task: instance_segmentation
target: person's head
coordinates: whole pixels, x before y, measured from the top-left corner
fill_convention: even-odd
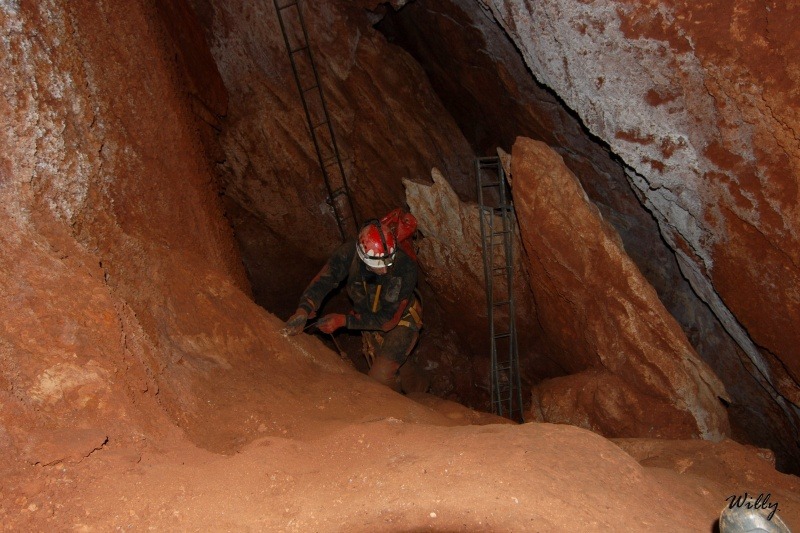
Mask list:
[[[383,225],[377,220],[372,220],[363,225],[359,233],[356,246],[359,257],[366,265],[368,269],[378,274],[382,275],[387,273],[388,269],[392,265],[396,255],[396,250],[397,244],[394,236],[387,226]]]

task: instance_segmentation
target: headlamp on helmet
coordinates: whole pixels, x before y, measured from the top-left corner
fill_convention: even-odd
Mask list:
[[[388,227],[381,225],[379,221],[373,220],[364,225],[359,233],[357,245],[357,252],[360,258],[368,267],[378,269],[392,266],[396,253],[396,239]]]

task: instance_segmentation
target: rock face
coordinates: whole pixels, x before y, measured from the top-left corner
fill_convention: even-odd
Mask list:
[[[602,218],[562,159],[545,144],[519,137],[512,151],[513,192],[523,240],[530,264],[531,283],[538,306],[539,319],[554,355],[573,375],[554,383],[545,382],[534,390],[534,415],[549,421],[573,421],[609,436],[701,437],[716,440],[729,432],[727,416],[720,400],[728,395],[712,371],[700,360],[673,317],[666,310],[653,289],[626,254],[617,233]]]
[[[420,237],[417,241],[421,269],[436,298],[436,302],[444,318],[458,333],[459,352],[445,366],[451,368],[470,368],[469,387],[459,387],[463,401],[471,398],[465,392],[470,388],[488,390],[490,362],[489,332],[479,210],[476,204],[461,201],[440,171],[434,168],[431,174],[433,185],[405,180],[407,203],[418,221]],[[539,359],[541,351],[537,345],[540,335],[519,237],[516,233],[513,244],[514,262],[514,292],[520,363],[525,370],[526,382],[523,387],[530,384],[530,379],[541,379],[552,376],[552,365]],[[490,411],[490,406],[484,395],[481,407]],[[505,258],[498,253],[496,263],[501,265]],[[499,227],[502,223],[498,219],[495,224]],[[460,379],[453,375],[453,381]],[[556,370],[554,375],[562,375]]]
[[[181,361],[194,370],[206,359],[198,348],[182,342],[209,308],[204,303],[216,289],[196,284],[214,279],[247,302],[246,282],[231,231],[223,219],[206,153],[210,141],[208,120],[225,110],[226,96],[211,58],[193,47],[204,38],[195,19],[183,17],[189,6],[178,0],[158,9],[146,2],[132,2],[117,10],[95,2],[4,3],[0,6],[2,85],[0,144],[0,217],[2,223],[0,372],[3,385],[0,438],[10,446],[29,450],[30,457],[49,455],[35,450],[59,444],[40,437],[28,443],[27,429],[80,444],[87,454],[103,444],[102,434],[115,443],[137,441],[142,433],[164,435],[176,432],[172,415],[185,412],[185,388],[191,388],[191,380],[180,383]],[[64,436],[62,427],[89,432]],[[188,285],[194,302],[176,288]]]
[[[201,447],[225,453],[258,436],[319,432],[332,406],[344,417],[360,418],[375,398],[360,391],[381,388],[351,370],[313,337],[286,339],[277,334],[282,322],[252,302],[233,236],[223,214],[210,163],[218,155],[209,128],[217,124],[228,103],[211,55],[202,53],[204,36],[186,3],[175,0],[167,6],[135,1],[116,8],[94,2],[0,3],[2,80],[0,151],[0,319],[0,443],[13,453],[0,456],[0,471],[22,468],[20,460],[42,465],[60,462],[79,462],[104,447],[142,446],[184,434]],[[384,414],[430,422],[442,419],[425,408],[406,405],[392,407]],[[334,401],[330,390],[344,391]]]
[[[699,295],[705,300],[750,361],[746,364],[779,404],[797,442],[798,396],[800,373],[800,284],[800,218],[798,214],[798,110],[794,104],[797,84],[797,5],[750,2],[698,4],[683,2],[667,5],[656,2],[634,4],[609,0],[589,3],[556,0],[543,1],[484,1],[517,44],[535,77],[558,93],[594,134],[604,139],[628,167],[628,177],[649,209],[654,213],[666,241],[676,251],[681,269]]]
[[[495,145],[509,148],[517,135],[543,141],[557,152],[580,181],[586,193],[619,234],[629,255],[656,290],[665,306],[680,324],[696,351],[723,381],[731,397],[729,412],[732,429],[737,438],[776,450],[783,465],[795,453],[797,434],[796,417],[786,411],[742,349],[684,277],[675,255],[662,238],[655,218],[641,203],[626,177],[624,166],[589,133],[552,91],[540,85],[527,68],[517,46],[496,22],[486,8],[477,2],[417,0],[398,11],[388,10],[377,26],[392,43],[401,46],[420,62],[436,91],[477,153],[493,153]],[[547,359],[539,358],[529,370],[529,376],[541,378]]]

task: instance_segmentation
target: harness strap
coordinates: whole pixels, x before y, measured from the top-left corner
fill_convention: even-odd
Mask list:
[[[418,306],[421,306],[421,300],[417,297],[414,297],[402,316],[401,321],[397,324],[403,326],[410,327],[414,326],[419,329],[422,325],[422,322]],[[414,295],[416,296],[416,290]],[[413,320],[413,325],[411,321],[411,320]]]
[[[416,309],[416,302],[415,300],[414,305],[408,307],[408,312],[413,318],[417,324],[421,324],[421,318],[418,313]]]
[[[373,313],[377,312],[382,285],[378,285],[376,291],[375,296],[373,302],[372,311]]]
[[[372,309],[373,313],[377,312],[380,300],[380,296],[382,285],[377,285],[376,292],[373,300]],[[362,284],[364,288],[365,293],[368,297],[368,287],[366,281],[362,280]]]

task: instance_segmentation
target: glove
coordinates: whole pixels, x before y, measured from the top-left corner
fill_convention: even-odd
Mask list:
[[[342,314],[328,314],[319,319],[316,325],[318,329],[324,333],[332,334],[336,330],[346,325],[346,316]]]
[[[296,311],[294,315],[287,320],[286,324],[282,331],[284,335],[294,336],[302,332],[306,324],[308,317],[308,312],[304,309],[301,308]]]

